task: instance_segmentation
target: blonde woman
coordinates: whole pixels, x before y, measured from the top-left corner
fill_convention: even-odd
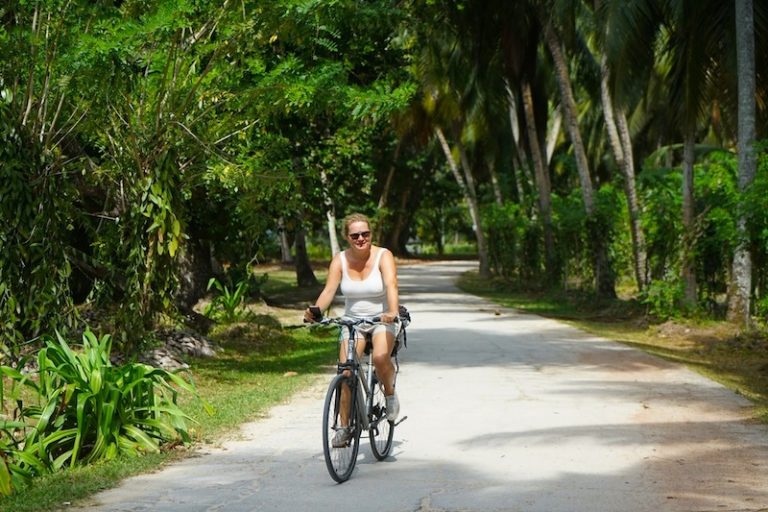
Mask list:
[[[373,360],[377,375],[384,387],[388,420],[395,421],[399,413],[399,403],[395,388],[395,368],[390,357],[400,325],[398,287],[395,260],[390,250],[371,244],[372,233],[369,219],[364,214],[354,213],[344,218],[343,225],[343,235],[350,247],[334,256],[330,264],[326,284],[316,301],[314,306],[325,312],[330,306],[340,285],[345,301],[345,317],[353,319],[380,317],[382,322],[367,328],[357,329],[359,334],[371,334],[373,349]],[[340,340],[340,360],[346,360],[349,331],[343,328]],[[333,441],[334,447],[343,446],[352,434],[346,429],[340,429]],[[358,356],[362,357],[366,343],[356,343]],[[309,307],[305,312],[305,321],[315,320]]]

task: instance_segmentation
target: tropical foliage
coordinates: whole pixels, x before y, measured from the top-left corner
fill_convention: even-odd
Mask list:
[[[48,339],[31,363],[37,370],[23,371],[7,366],[1,366],[0,399],[4,413],[0,418],[0,493],[7,494],[33,477],[69,466],[129,455],[160,451],[161,444],[172,442],[190,442],[186,423],[190,418],[176,405],[179,391],[195,394],[194,387],[186,380],[175,374],[140,363],[130,363],[117,366],[110,363],[111,339],[108,335],[98,338],[89,331],[83,334],[82,345],[77,351],[73,350],[64,338]]]
[[[240,281],[233,287],[223,284],[215,278],[211,278],[208,285],[208,289],[214,288],[217,292],[209,304],[205,307],[204,312],[207,316],[219,319],[225,323],[231,323],[241,318],[244,314],[243,306],[248,292],[248,281]]]
[[[254,262],[277,261],[294,266],[299,286],[317,285],[310,256],[337,251],[338,218],[354,210],[368,213],[375,222],[376,241],[407,257],[410,249],[445,255],[453,244],[472,244],[478,256],[480,274],[497,276],[522,288],[577,289],[603,297],[628,296],[645,304],[654,317],[697,314],[730,319],[746,327],[760,324],[768,311],[767,149],[756,141],[768,139],[768,60],[768,16],[766,2],[702,0],[486,0],[123,0],[9,0],[0,7],[0,341],[6,384],[44,385],[13,372],[25,357],[43,357],[42,371],[64,364],[45,362],[64,347],[48,340],[57,331],[65,340],[87,329],[110,333],[115,350],[130,360],[153,343],[158,318],[180,323],[195,317],[198,300],[212,292],[210,315],[215,321],[235,321],[258,288],[250,271]],[[50,452],[35,452],[45,470],[131,445],[123,436],[86,440],[78,424],[58,419],[64,431],[36,433],[29,448],[14,437],[29,424],[5,411],[1,444],[23,458],[5,463],[6,475],[40,472],[26,454],[42,443]],[[46,404],[27,413],[46,421]]]

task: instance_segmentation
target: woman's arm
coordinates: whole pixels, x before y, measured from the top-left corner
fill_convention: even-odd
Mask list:
[[[380,270],[382,275],[384,287],[387,293],[388,309],[381,316],[382,321],[386,323],[393,323],[399,314],[399,294],[398,287],[396,266],[393,254],[387,249],[382,248],[381,250],[386,251],[382,255],[380,262]]]
[[[341,281],[342,272],[340,256],[337,254],[332,260],[329,267],[326,283],[324,288],[315,302],[315,305],[320,308],[321,312],[327,310],[330,306],[335,298],[336,292]],[[312,315],[308,308],[304,316],[306,321],[312,321]]]

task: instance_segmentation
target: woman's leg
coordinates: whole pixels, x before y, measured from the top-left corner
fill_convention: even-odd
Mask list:
[[[346,386],[342,388],[341,399],[341,409],[340,413],[342,426],[347,426],[349,423],[348,418],[349,404],[351,396],[351,392],[350,387]],[[355,348],[359,359],[362,357],[365,346],[365,341],[360,334],[356,334],[357,340]],[[348,339],[344,339],[340,344],[339,361],[347,361]],[[344,375],[349,377],[352,373],[345,370]]]
[[[387,330],[379,330],[372,336],[373,348],[372,358],[378,378],[384,384],[385,395],[389,396],[394,394],[395,368],[392,362],[391,354],[394,347],[395,339],[394,335]]]
[[[392,362],[391,354],[395,343],[395,336],[389,329],[377,331],[373,336],[373,359],[377,374],[384,387],[384,391],[386,403],[387,419],[393,422],[397,420],[400,408],[399,400],[395,391],[395,368]]]

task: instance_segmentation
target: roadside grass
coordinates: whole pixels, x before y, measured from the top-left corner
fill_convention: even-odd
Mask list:
[[[216,326],[208,337],[220,346],[216,358],[194,358],[187,361],[192,368],[185,373],[194,383],[200,394],[216,411],[213,415],[207,414],[199,400],[182,394],[179,400],[182,407],[196,422],[189,425],[195,443],[190,447],[169,447],[165,452],[134,458],[125,457],[102,463],[70,469],[35,479],[32,484],[9,497],[0,498],[0,511],[31,512],[66,509],[72,506],[87,504],[90,497],[102,490],[116,486],[123,478],[157,470],[168,463],[193,455],[197,449],[206,444],[215,444],[238,435],[241,424],[264,417],[270,407],[286,400],[298,390],[305,388],[331,370],[337,357],[336,333],[328,330],[283,329],[279,326],[299,325],[302,314],[292,305],[303,302],[306,292],[296,293],[295,274],[287,271],[270,273],[270,294],[280,298],[288,307],[269,306],[261,302],[247,305],[253,314],[248,322]]]
[[[687,318],[659,322],[649,318],[643,305],[629,299],[603,300],[575,292],[534,292],[517,289],[499,279],[481,279],[476,272],[468,272],[461,277],[457,285],[463,290],[486,298],[503,306],[559,320],[596,335],[622,343],[688,367],[746,397],[754,404],[753,417],[768,424],[768,338],[764,332],[740,333],[731,323]]]

